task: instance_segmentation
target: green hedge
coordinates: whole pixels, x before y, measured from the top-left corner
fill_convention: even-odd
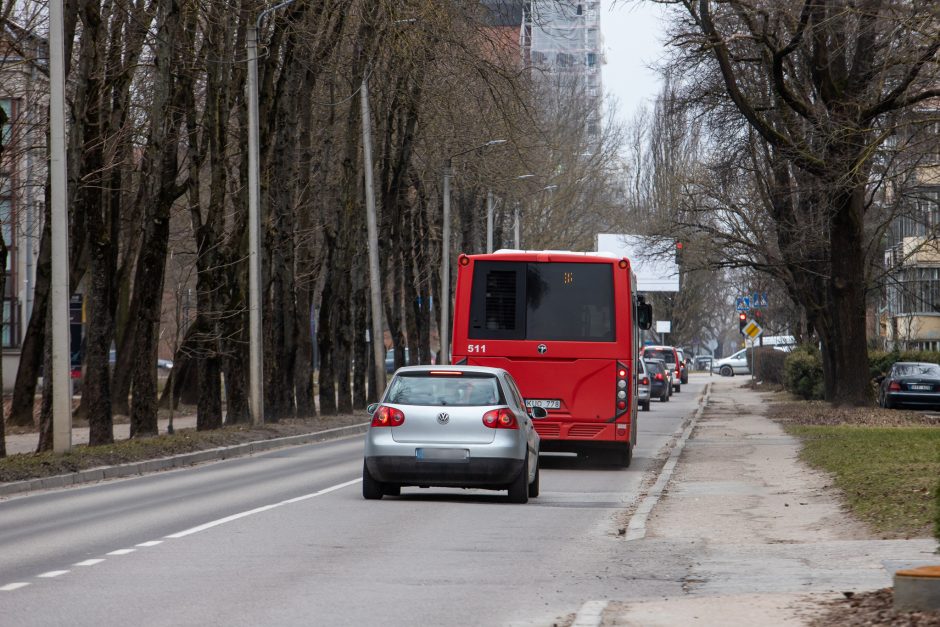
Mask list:
[[[899,361],[922,362],[940,364],[940,352],[932,351],[892,351],[888,352],[880,351],[869,351],[869,367],[871,376],[874,377],[887,372],[892,364]]]
[[[754,372],[757,379],[766,383],[784,385],[785,362],[789,353],[767,346],[748,349],[747,356],[749,369]],[[754,357],[755,353],[757,355],[756,366]]]
[[[784,365],[783,382],[787,390],[807,400],[818,400],[823,398],[824,392],[824,385],[820,354],[818,350],[811,346],[800,346],[789,353],[785,359]]]

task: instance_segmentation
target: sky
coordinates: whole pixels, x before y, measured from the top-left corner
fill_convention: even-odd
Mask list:
[[[658,75],[647,67],[657,62],[664,54],[664,30],[661,23],[662,7],[646,0],[601,0],[601,25],[607,62],[601,72],[605,93],[618,101],[618,119],[624,123],[629,122],[642,105],[651,103],[660,88]]]

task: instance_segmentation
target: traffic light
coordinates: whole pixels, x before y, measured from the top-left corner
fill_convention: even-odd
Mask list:
[[[675,241],[675,261],[676,265],[681,265],[682,261],[683,243],[680,241]]]
[[[747,323],[747,315],[745,312],[741,312],[738,314],[739,322],[739,331],[743,334],[744,329]]]

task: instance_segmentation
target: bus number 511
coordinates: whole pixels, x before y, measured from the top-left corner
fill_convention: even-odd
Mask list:
[[[467,353],[486,353],[486,344],[479,345],[481,344],[468,344]]]

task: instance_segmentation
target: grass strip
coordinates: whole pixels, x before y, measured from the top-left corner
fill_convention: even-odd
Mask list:
[[[932,535],[938,514],[934,495],[940,481],[940,429],[927,426],[899,427],[874,427],[849,425],[825,426],[786,425],[787,431],[803,440],[801,458],[809,464],[832,474],[836,485],[844,494],[848,505],[857,516],[886,537],[922,537]]]

